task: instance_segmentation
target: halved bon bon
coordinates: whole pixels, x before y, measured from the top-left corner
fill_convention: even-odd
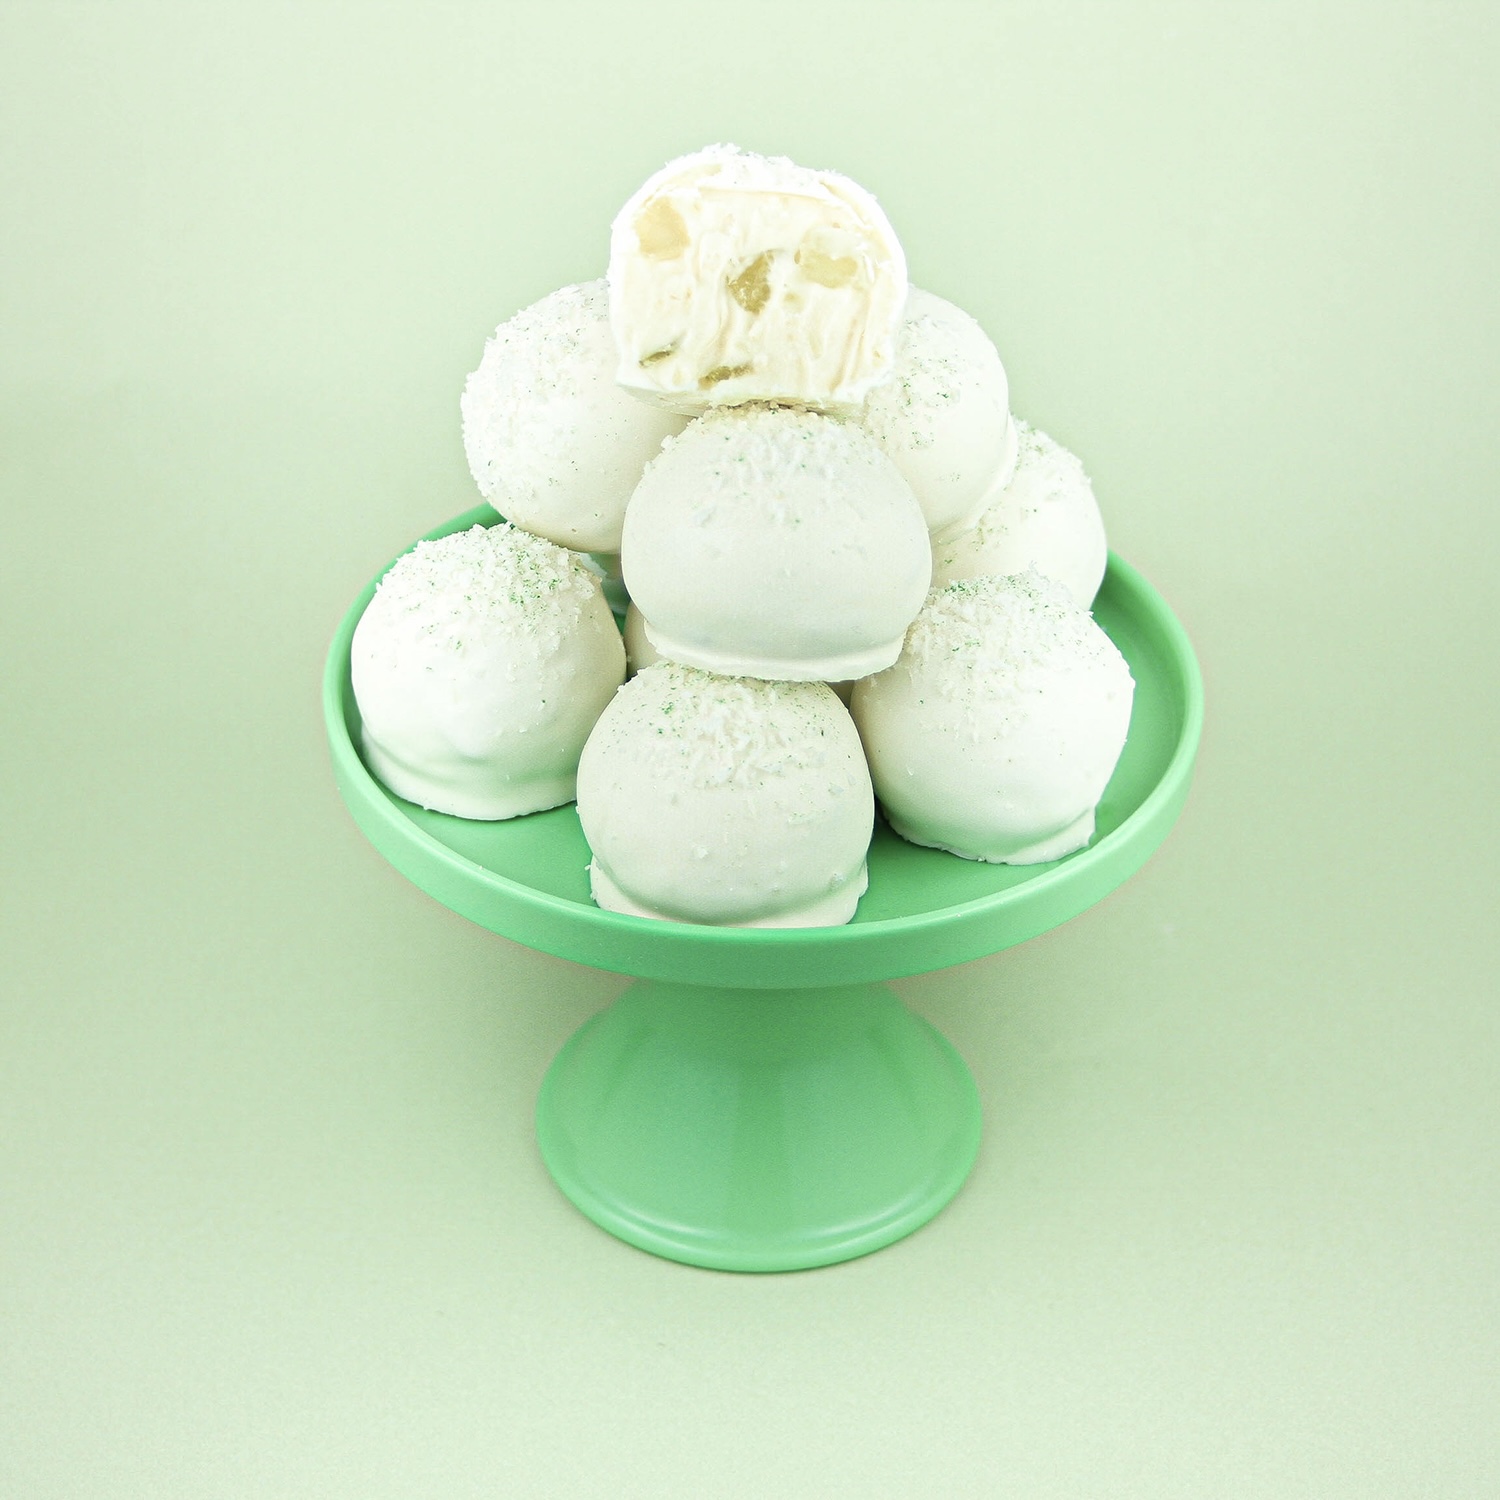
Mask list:
[[[753,401],[779,402],[852,416],[892,368],[894,345],[907,294],[905,255],[885,215],[871,195],[846,177],[719,145],[676,160],[655,173],[623,207],[612,226],[608,279],[611,323],[620,352],[619,383],[647,401],[687,413]]]

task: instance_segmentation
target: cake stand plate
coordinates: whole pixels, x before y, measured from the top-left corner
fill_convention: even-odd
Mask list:
[[[1094,904],[1141,866],[1169,831],[1186,797],[1203,718],[1202,683],[1188,639],[1167,606],[1138,573],[1113,554],[1093,614],[1126,657],[1137,684],[1127,744],[1097,812],[1097,832],[1087,848],[1053,863],[1019,867],[981,864],[905,843],[878,820],[869,858],[870,886],[852,923],[834,928],[746,929],[668,923],[599,910],[589,898],[588,849],[572,805],[502,823],[473,822],[423,810],[390,794],[364,768],[349,666],[352,632],[376,585],[373,581],[345,616],[330,648],[324,679],[324,710],[337,784],[358,825],[383,856],[427,894],[483,927],[552,955],[636,977],[641,981],[572,1037],[549,1070],[538,1101],[537,1132],[544,1161],[564,1194],[594,1222],[635,1246],[681,1262],[739,1271],[791,1270],[834,1263],[885,1246],[929,1221],[960,1189],[981,1138],[977,1090],[955,1050],[882,982],[989,955],[1051,929]],[[428,534],[433,538],[500,518],[482,505]]]

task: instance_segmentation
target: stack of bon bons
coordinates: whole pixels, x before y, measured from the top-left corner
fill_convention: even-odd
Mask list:
[[[874,198],[848,178],[718,145],[666,165],[628,201],[613,223],[607,278],[556,292],[497,328],[461,397],[465,449],[479,489],[506,521],[420,544],[388,571],[355,633],[351,664],[368,768],[396,795],[464,818],[510,819],[576,800],[598,906],[649,918],[738,926],[816,926],[848,922],[865,890],[876,800],[901,838],[976,860],[1026,865],[1082,849],[1127,733],[1134,687],[1124,659],[1088,613],[1107,563],[1103,524],[1082,464],[1048,437],[1011,417],[1006,374],[992,341],[958,306],[908,284],[903,249]]]

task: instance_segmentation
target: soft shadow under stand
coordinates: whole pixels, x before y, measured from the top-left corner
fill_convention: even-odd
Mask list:
[[[587,1217],[626,1242],[670,1259],[732,1271],[780,1271],[830,1264],[883,1247],[926,1223],[957,1193],[977,1154],[981,1121],[975,1084],[953,1047],[881,982],[973,960],[1049,930],[1092,905],[1139,868],[1164,838],[1185,801],[1202,720],[1202,687],[1189,641],[1168,608],[1139,574],[1113,555],[1093,613],[1128,661],[1137,686],[1127,745],[1098,810],[1098,831],[1089,848],[1050,864],[1020,867],[981,864],[907,844],[878,822],[870,857],[870,887],[852,924],[833,928],[743,929],[668,923],[601,911],[589,899],[586,846],[573,805],[494,824],[429,813],[388,793],[363,767],[348,661],[353,630],[376,585],[372,582],[346,615],[331,646],[324,679],[324,709],[338,787],[362,831],[396,868],[436,900],[490,930],[555,956],[638,977],[639,982],[569,1039],[547,1073],[536,1108],[539,1148],[559,1188]],[[429,534],[436,537],[499,518],[482,505]]]

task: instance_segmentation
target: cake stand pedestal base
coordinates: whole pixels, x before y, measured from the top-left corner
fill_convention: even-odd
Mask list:
[[[734,1271],[788,1271],[841,1262],[888,1245],[925,1224],[958,1192],[976,1157],[981,1128],[978,1092],[964,1063],[949,1043],[882,984],[753,991],[643,980],[579,1030],[562,1049],[545,1078],[537,1108],[538,1139],[545,1163],[564,1194],[592,1221],[626,1242],[674,1261]]]

